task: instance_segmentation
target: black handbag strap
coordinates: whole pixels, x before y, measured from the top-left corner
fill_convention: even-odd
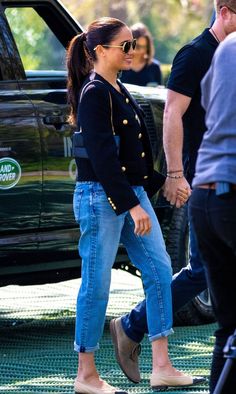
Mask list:
[[[116,135],[114,128],[113,117],[113,112],[112,99],[110,91],[108,89],[109,97],[110,105],[111,115],[110,120],[111,118],[111,123],[113,135]],[[81,102],[82,96],[84,92],[84,91],[88,86],[94,82],[99,82],[103,84],[104,86],[104,83],[98,79],[93,79],[95,80],[90,81],[86,84],[85,85],[82,90],[80,96],[79,103]]]
[[[83,134],[81,128],[80,129],[80,130],[74,132],[72,142],[72,146],[73,156],[76,158],[89,159],[87,151],[85,147],[84,148]],[[108,89],[110,103],[111,115],[111,123],[113,135],[116,145],[117,150],[117,154],[119,155],[120,143],[120,136],[115,133],[113,121],[113,111],[111,94],[109,90]],[[82,96],[86,88],[92,83],[96,81],[97,82],[103,83],[103,82],[97,79],[98,80],[89,81],[83,88],[80,95],[79,103],[81,102]]]

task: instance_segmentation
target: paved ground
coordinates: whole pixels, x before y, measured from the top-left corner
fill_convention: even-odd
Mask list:
[[[73,350],[75,303],[80,280],[74,280],[55,284],[23,287],[11,286],[0,288],[1,307],[0,318],[0,393],[35,393],[39,394],[54,393],[73,393],[73,380],[76,374],[77,356]],[[111,293],[107,314],[106,326],[101,343],[101,349],[97,354],[97,361],[99,370],[103,378],[107,379],[110,383],[124,389],[128,389],[130,393],[150,393],[149,382],[149,374],[151,366],[151,359],[150,346],[147,338],[143,341],[141,361],[142,376],[144,380],[138,385],[131,384],[124,376],[115,362],[107,323],[113,317],[129,311],[143,296],[141,281],[127,273],[119,271],[113,271]],[[175,329],[175,335],[170,337],[170,352],[172,360],[177,367],[189,373],[208,375],[212,350],[214,325],[207,325],[195,327],[179,327]],[[191,389],[168,390],[168,394],[177,393],[187,393],[208,394],[208,384]]]

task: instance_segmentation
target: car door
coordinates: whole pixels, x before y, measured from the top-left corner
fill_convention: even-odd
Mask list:
[[[25,76],[19,81],[20,89],[29,99],[33,105],[37,115],[42,147],[43,184],[42,197],[42,203],[40,221],[40,241],[44,248],[68,249],[68,244],[74,235],[66,230],[75,227],[72,205],[72,199],[75,181],[75,162],[72,156],[72,142],[71,138],[73,131],[67,120],[69,112],[67,103],[66,90],[65,48],[69,41],[75,33],[73,29],[68,32],[68,24],[62,35],[63,18],[56,7],[52,7],[52,2],[19,1],[12,3],[6,1],[5,14],[13,34],[24,68]]]
[[[38,123],[34,107],[25,93],[21,91],[18,82],[18,78],[21,72],[22,66],[11,35],[7,22],[0,8],[0,224],[0,258],[5,257],[0,261],[6,263],[9,257],[11,260],[15,253],[23,252],[30,249],[35,250],[38,244],[37,239],[41,207],[42,185],[42,171],[41,148]]]

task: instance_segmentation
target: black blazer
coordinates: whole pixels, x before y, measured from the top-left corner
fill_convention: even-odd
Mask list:
[[[84,90],[78,108],[78,128],[82,129],[84,144],[90,159],[76,158],[77,170],[77,181],[96,181],[101,183],[107,196],[109,202],[117,215],[126,211],[140,203],[131,186],[134,185],[143,185],[147,191],[152,189],[151,193],[154,194],[160,187],[164,183],[165,177],[158,173],[154,173],[151,147],[148,134],[143,117],[143,112],[124,86],[118,81],[122,93],[120,93],[110,84],[98,74],[92,73],[86,81],[83,86],[91,81]],[[117,154],[117,148],[114,140],[111,119],[111,115],[115,133],[120,136],[120,146],[119,157]],[[109,91],[112,99],[112,115],[111,110]]]

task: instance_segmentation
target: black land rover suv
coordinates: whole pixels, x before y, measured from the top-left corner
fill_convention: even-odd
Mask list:
[[[58,0],[0,0],[0,224],[0,285],[41,283],[69,279],[80,275],[80,262],[77,251],[79,231],[74,220],[72,209],[72,197],[75,181],[75,162],[72,156],[72,127],[67,123],[68,110],[66,95],[65,49],[72,37],[82,30],[78,24]],[[152,201],[162,227],[168,250],[171,256],[174,272],[186,265],[188,250],[188,232],[186,206],[179,210],[171,208],[160,193]],[[128,88],[145,112],[147,126],[151,140],[156,170],[165,171],[165,164],[162,146],[162,115],[166,92],[164,88],[142,88],[129,85]],[[211,307],[206,296],[202,294],[189,304],[177,317],[183,323],[200,323],[211,319]],[[121,244],[114,266],[136,273]]]

